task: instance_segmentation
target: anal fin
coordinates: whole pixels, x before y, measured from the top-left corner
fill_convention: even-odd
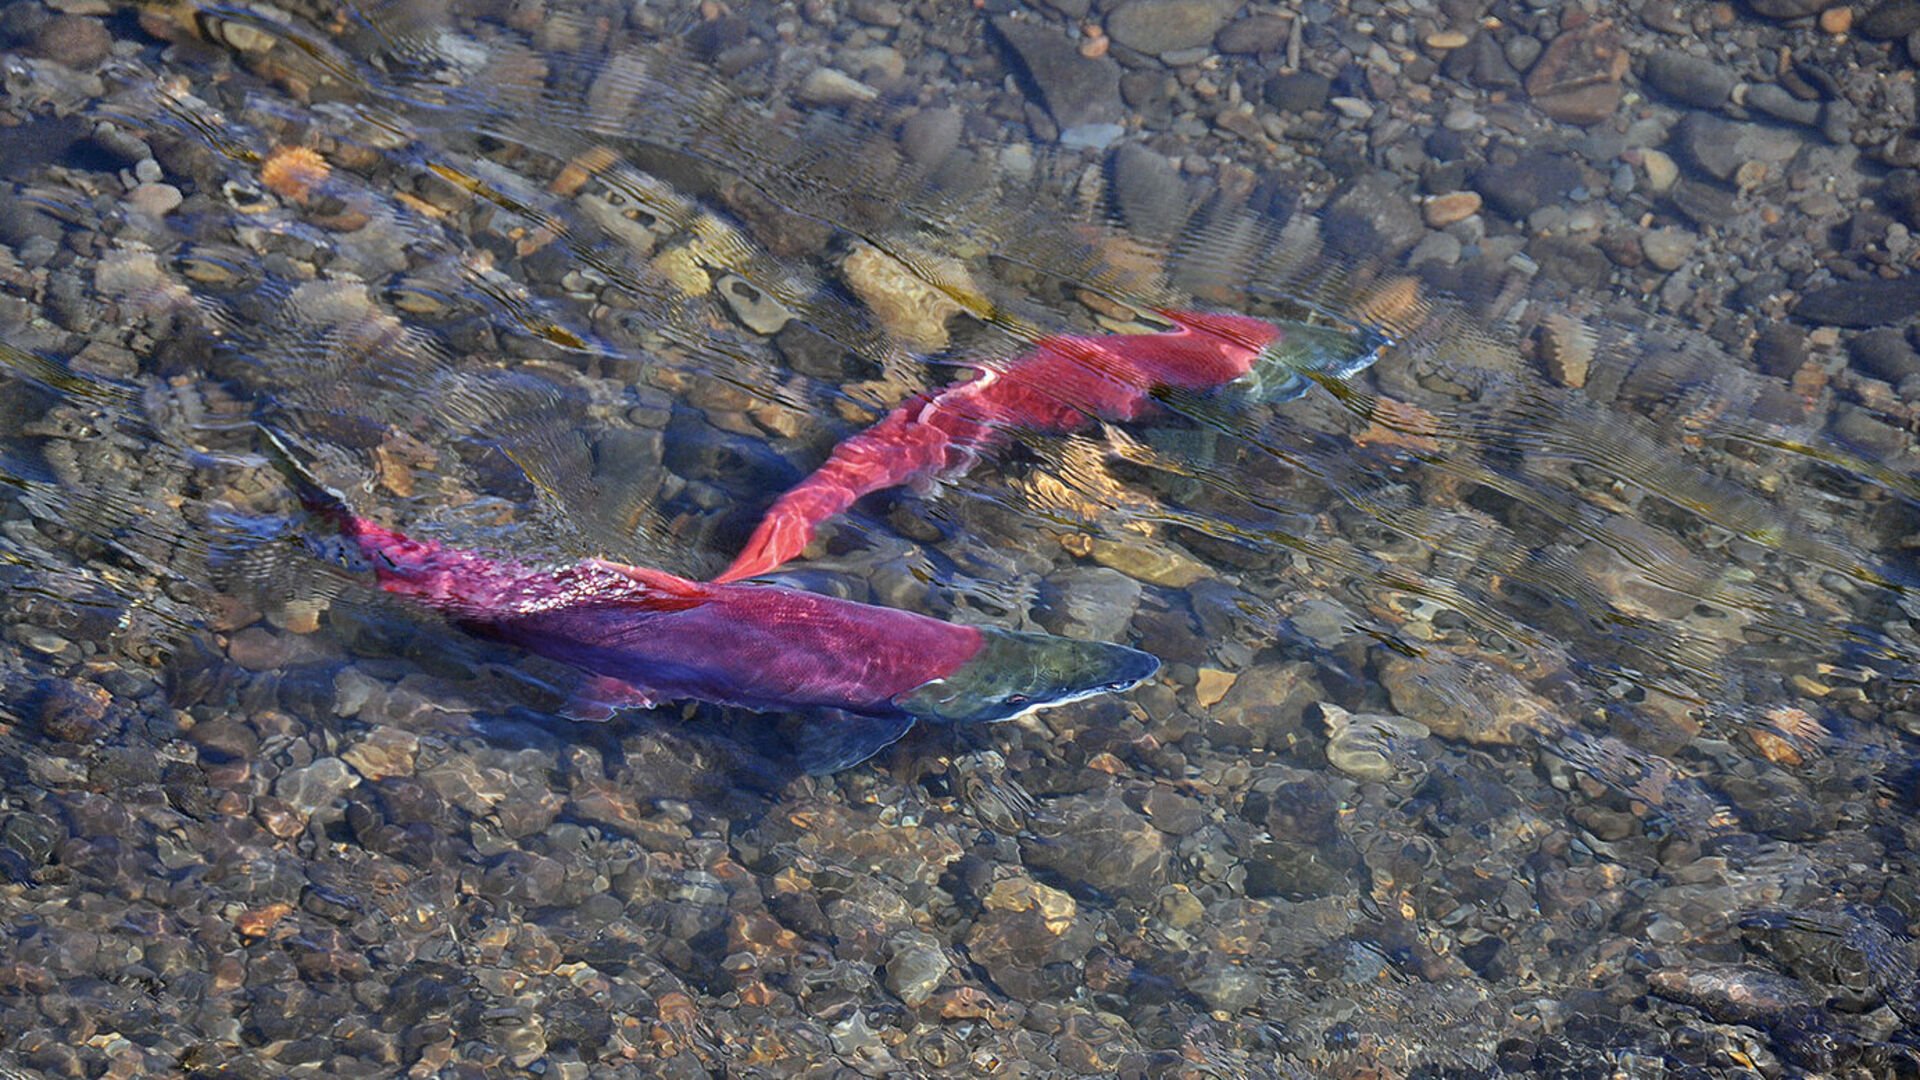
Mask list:
[[[589,722],[606,722],[624,708],[652,708],[658,700],[650,690],[610,676],[596,675],[588,677],[574,693],[561,711],[567,719]]]
[[[808,775],[826,775],[857,765],[900,740],[916,723],[915,716],[873,717],[836,710],[819,710],[803,717],[791,736],[798,764]]]

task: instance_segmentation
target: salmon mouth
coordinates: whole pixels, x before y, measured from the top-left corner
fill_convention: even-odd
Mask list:
[[[913,716],[957,723],[990,723],[1010,720],[1040,710],[1104,694],[1126,691],[1155,674],[1161,665],[1157,657],[1136,649],[1112,643],[1083,641],[1044,634],[981,627],[982,647],[956,670],[893,697],[892,705]]]

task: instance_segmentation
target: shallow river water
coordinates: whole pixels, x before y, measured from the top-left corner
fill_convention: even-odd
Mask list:
[[[1915,1076],[1914,1048],[1920,509],[1910,225],[1920,229],[1909,4],[1545,5],[1469,0],[1234,5],[1204,0],[734,3],[50,4],[0,6],[0,777],[0,1071],[9,1076]],[[1163,661],[1145,684],[991,726],[918,728],[870,761],[821,777],[798,769],[819,718],[676,702],[591,723],[565,719],[572,669],[480,640],[374,585],[262,454],[276,430],[360,513],[418,536],[540,564],[602,556],[704,580],[726,567],[775,497],[912,394],[1011,365],[1047,335],[1156,332],[1169,310],[1235,312],[1383,342],[1367,370],[1288,394],[1165,390],[1142,416],[1060,432],[1020,430],[961,477],[868,496],[766,581],[961,622],[1129,644]]]

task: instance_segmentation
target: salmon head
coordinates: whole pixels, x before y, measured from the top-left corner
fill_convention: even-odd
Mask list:
[[[1374,363],[1391,340],[1376,331],[1288,322],[1277,325],[1278,334],[1261,349],[1249,372],[1235,383],[1257,400],[1280,403],[1303,396],[1310,386],[1309,373],[1337,380],[1347,379]]]
[[[1147,653],[1122,645],[982,627],[980,648],[956,670],[893,697],[892,704],[908,715],[959,723],[1004,721],[1041,709],[1132,687],[1157,672],[1160,660]]]

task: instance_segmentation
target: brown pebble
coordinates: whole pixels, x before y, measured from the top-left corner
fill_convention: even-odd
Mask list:
[[[70,743],[89,743],[105,733],[105,718],[112,696],[105,689],[95,684],[64,679],[50,679],[42,682],[37,712],[38,725],[48,737]]]
[[[50,20],[40,27],[34,38],[35,49],[41,56],[75,69],[91,69],[107,57],[112,41],[110,34],[99,20],[75,15],[61,15]]]
[[[1839,36],[1846,33],[1850,30],[1853,20],[1853,9],[1848,6],[1839,6],[1827,10],[1821,13],[1818,20],[1821,30],[1831,35]]]
[[[1423,209],[1424,217],[1428,226],[1438,229],[1460,222],[1479,212],[1482,205],[1482,198],[1478,193],[1470,191],[1461,191],[1434,196],[1426,200]]]
[[[1195,691],[1196,700],[1202,707],[1210,707],[1222,700],[1237,680],[1237,674],[1213,668],[1203,668],[1199,670]]]

